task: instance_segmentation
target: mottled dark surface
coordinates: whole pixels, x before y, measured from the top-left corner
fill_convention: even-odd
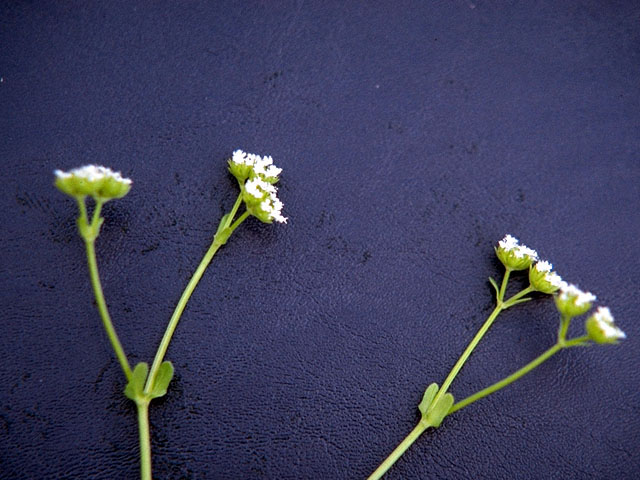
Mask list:
[[[364,479],[417,423],[417,405],[427,384],[441,381],[493,306],[487,277],[501,275],[492,247],[508,231],[552,261],[564,277],[597,294],[630,337],[622,345],[565,351],[517,384],[446,419],[442,427],[423,436],[389,474],[388,479],[467,479],[636,478],[640,468],[640,392],[638,302],[640,234],[640,8],[636,2],[495,2],[458,0],[433,2],[29,2],[4,2],[0,9],[0,156],[2,160],[0,282],[2,313],[0,349],[0,477],[9,479],[136,478],[138,471],[135,407],[121,393],[125,385],[93,305],[82,244],[75,230],[75,205],[52,187],[53,171],[95,162],[117,169],[135,180],[128,197],[108,205],[97,250],[108,303],[131,362],[150,361],[178,296],[208,245],[221,214],[232,206],[237,190],[223,163],[235,148],[271,155],[284,170],[280,192],[290,224],[269,226],[250,219],[225,245],[193,295],[168,355],[178,371],[167,396],[151,405],[154,471],[157,479]],[[544,297],[506,313],[492,329],[451,388],[459,400],[511,372],[553,344],[557,323],[552,300]]]

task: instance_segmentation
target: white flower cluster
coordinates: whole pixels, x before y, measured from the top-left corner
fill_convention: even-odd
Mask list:
[[[229,171],[236,177],[243,192],[243,197],[248,212],[265,223],[270,223],[274,220],[281,223],[286,223],[287,218],[282,215],[283,203],[277,198],[277,189],[274,185],[277,181],[282,169],[274,166],[272,157],[268,156],[262,157],[258,155],[247,153],[241,150],[235,150],[229,162]]]
[[[542,260],[536,263],[533,268],[536,272],[539,279],[547,283],[554,291],[567,284],[562,279],[556,272],[552,271],[553,265],[547,261]],[[531,279],[534,276],[532,271]]]
[[[592,338],[596,341],[600,339],[600,343],[607,343],[614,342],[617,340],[626,338],[626,334],[614,324],[614,319],[608,307],[599,307],[589,320],[590,324],[588,324],[587,330],[595,330],[595,335],[591,334]]]
[[[574,284],[569,284],[563,281],[560,287],[560,291],[558,296],[560,300],[565,301],[569,301],[573,303],[576,307],[582,307],[588,304],[590,304],[598,298],[590,292],[585,292],[580,289]]]
[[[93,165],[87,165],[85,166],[73,169],[68,172],[65,172],[61,170],[55,170],[54,172],[57,177],[61,179],[65,179],[74,177],[84,179],[90,182],[95,182],[109,178],[123,184],[130,185],[133,181],[128,178],[123,178],[120,172],[115,172],[109,168],[103,166]]]
[[[283,170],[273,165],[273,160],[271,156],[266,156],[262,157],[258,155],[247,153],[239,149],[235,151],[229,163],[239,167],[245,166],[250,168],[253,174],[265,178],[277,178]]]
[[[277,188],[273,185],[263,180],[259,177],[255,177],[245,182],[245,191],[258,205],[260,210],[266,214],[268,219],[283,223],[287,223],[287,218],[282,215],[283,203],[277,197]],[[248,204],[255,203],[250,201]]]
[[[83,198],[88,195],[92,196],[97,201],[103,202],[115,198],[120,198],[127,194],[131,187],[132,182],[131,179],[122,177],[121,172],[116,172],[106,167],[95,165],[88,165],[68,171],[55,170],[56,180],[56,186],[63,192],[71,196],[78,198]]]
[[[534,250],[529,248],[524,245],[520,245],[517,238],[507,234],[498,244],[496,251],[497,256],[507,269],[516,271],[528,269],[538,258],[538,253]]]
[[[506,252],[513,254],[517,258],[521,258],[528,257],[533,261],[537,260],[538,256],[536,251],[524,245],[520,245],[518,239],[508,234],[499,242],[499,248],[503,249]]]

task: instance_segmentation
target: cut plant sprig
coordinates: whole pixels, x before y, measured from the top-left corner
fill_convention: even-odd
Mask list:
[[[141,361],[132,369],[110,318],[99,277],[95,252],[95,243],[104,220],[100,215],[102,207],[106,201],[125,196],[129,192],[132,181],[106,167],[89,165],[66,172],[56,169],[56,185],[62,192],[76,199],[79,208],[78,229],[85,243],[91,281],[103,324],[127,381],[123,394],[136,403],[138,414],[141,480],[151,480],[151,450],[148,411],[151,400],[165,395],[174,372],[173,363],[163,360],[179,321],[194,290],[217,251],[226,243],[231,235],[250,215],[265,223],[279,222],[286,223],[287,219],[282,214],[283,203],[278,199],[275,185],[282,170],[274,166],[271,157],[262,157],[237,150],[229,161],[229,170],[238,181],[240,192],[230,212],[222,217],[211,244],[183,292],[168,324],[155,356],[150,371],[147,363]],[[87,209],[87,197],[93,198],[94,206],[90,221]],[[236,218],[243,202],[247,209]]]
[[[174,311],[161,341],[145,384],[144,392],[148,393],[153,390],[155,381],[172,337],[188,301],[201,278],[217,251],[226,243],[233,232],[251,215],[265,223],[279,222],[286,223],[287,219],[282,214],[283,203],[277,197],[277,190],[274,184],[279,180],[280,168],[274,166],[271,157],[263,157],[253,154],[249,154],[237,149],[229,161],[229,171],[237,180],[240,188],[240,192],[230,212],[222,217],[211,244],[183,292]],[[236,219],[239,209],[244,202],[246,210]]]
[[[586,322],[587,335],[567,340],[566,336],[571,318],[585,313],[590,309],[595,296],[563,281],[559,275],[552,270],[553,266],[548,261],[539,261],[537,252],[519,243],[515,237],[507,234],[496,246],[496,255],[504,266],[505,272],[500,287],[493,278],[488,279],[496,292],[496,306],[455,364],[441,386],[433,383],[428,387],[418,407],[421,414],[421,419],[412,431],[374,472],[368,479],[372,480],[379,479],[404,453],[428,427],[438,428],[446,416],[506,386],[532,370],[562,349],[589,344],[590,340],[599,343],[612,343],[625,336],[613,323],[613,319],[608,309],[601,309]],[[501,312],[518,304],[532,300],[527,295],[533,292],[552,294],[560,290],[555,301],[561,316],[557,343],[537,358],[508,377],[454,405],[454,397],[447,391],[474,350]],[[529,286],[505,300],[506,293],[511,273],[528,270]]]

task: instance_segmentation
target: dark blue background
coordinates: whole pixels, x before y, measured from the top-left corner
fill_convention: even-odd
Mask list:
[[[122,394],[124,382],[93,305],[82,244],[75,228],[76,205],[53,188],[53,170],[95,163],[110,166],[135,180],[130,195],[105,207],[105,224],[97,246],[105,292],[116,326],[132,362],[151,360],[178,296],[208,245],[220,216],[232,206],[238,189],[225,170],[225,160],[235,148],[272,156],[283,171],[280,193],[290,224],[268,226],[249,219],[220,252],[194,294],[167,355],[178,371],[167,396],[151,405],[154,471],[157,479],[365,478],[416,424],[419,398],[430,381],[440,383],[493,306],[488,277],[502,275],[492,245],[509,232],[553,262],[562,277],[596,293],[630,337],[621,346],[566,350],[513,386],[446,419],[441,429],[424,434],[387,478],[522,478],[635,478],[640,470],[639,273],[640,229],[640,8],[635,1],[495,2],[458,0],[433,2],[4,2],[0,10],[0,156],[2,160],[0,282],[3,308],[0,341],[0,476],[13,479],[134,478],[139,474],[135,407]],[[451,388],[458,400],[512,372],[553,344],[558,321],[551,299],[544,297],[503,314]],[[581,319],[571,332],[581,333]]]

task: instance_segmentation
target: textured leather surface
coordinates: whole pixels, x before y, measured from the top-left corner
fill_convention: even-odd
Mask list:
[[[0,281],[3,310],[0,340],[0,477],[10,479],[137,478],[138,468],[135,408],[122,394],[124,383],[93,304],[81,241],[75,232],[75,204],[52,188],[53,171],[95,162],[120,170],[135,181],[130,195],[104,208],[105,225],[97,247],[105,291],[114,321],[131,361],[150,361],[179,294],[209,243],[219,218],[233,203],[237,189],[225,170],[225,160],[235,148],[272,156],[283,171],[280,193],[290,222],[285,226],[246,222],[215,259],[192,298],[168,353],[178,372],[166,398],[151,404],[154,473],[157,479],[359,479],[369,474],[417,423],[417,405],[427,384],[441,381],[493,306],[488,277],[501,275],[492,245],[510,232],[553,262],[562,276],[597,294],[630,337],[622,346],[565,351],[513,386],[446,419],[439,430],[425,434],[388,475],[388,479],[577,479],[635,478],[640,469],[638,284],[640,164],[640,8],[632,2],[493,2],[460,0],[434,2],[83,2],[5,2],[0,8],[0,155],[2,159]],[[551,299],[543,298],[507,312],[494,326],[453,385],[452,394],[461,399],[531,360],[553,342],[558,322]]]

